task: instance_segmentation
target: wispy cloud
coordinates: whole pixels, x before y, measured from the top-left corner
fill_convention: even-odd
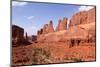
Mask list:
[[[34,16],[30,16],[26,18],[29,19],[29,20],[34,18]]]
[[[12,6],[23,6],[29,4],[26,2],[20,2],[12,1]]]
[[[23,17],[29,21],[29,22],[34,23],[33,20],[34,20],[34,16],[25,16]]]
[[[95,7],[91,6],[80,6],[79,9],[79,11],[87,11]]]

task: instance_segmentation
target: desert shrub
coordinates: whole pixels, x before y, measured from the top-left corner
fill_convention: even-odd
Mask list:
[[[82,62],[82,59],[78,58],[72,58],[72,60],[74,60],[76,62]]]
[[[49,60],[51,55],[50,51],[46,50],[42,48],[36,48],[34,49],[33,50],[33,64],[38,64],[47,63],[49,62],[45,60]]]

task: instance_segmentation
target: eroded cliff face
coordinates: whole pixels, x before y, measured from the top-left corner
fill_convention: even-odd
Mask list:
[[[91,9],[87,11],[82,11],[77,13],[73,15],[71,19],[70,20],[69,27],[67,30],[67,22],[68,20],[65,16],[63,19],[59,19],[58,22],[58,24],[55,31],[54,30],[52,21],[51,20],[49,24],[45,24],[44,27],[39,30],[41,31],[38,31],[37,41],[40,42],[60,42],[62,41],[67,42],[71,42],[71,40],[75,40],[81,42],[79,41],[85,42],[89,42],[90,40],[95,41],[95,19],[96,21],[95,16],[95,8]]]
[[[81,11],[83,12],[79,12],[75,14],[74,14],[70,20],[69,28],[70,27],[76,25],[83,24],[87,23],[87,12],[85,11]]]
[[[97,8],[92,8],[94,9],[91,9],[87,11],[82,11],[74,14],[70,20],[69,27],[76,25],[85,24],[95,22],[96,20],[95,16],[96,12],[95,13],[96,9]]]
[[[92,9],[91,8],[88,12],[88,15],[87,20],[88,18],[87,23],[97,22],[96,21],[96,7]]]

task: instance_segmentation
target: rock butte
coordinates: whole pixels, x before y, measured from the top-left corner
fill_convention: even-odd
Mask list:
[[[14,25],[12,25],[12,40],[13,44],[17,43],[18,42],[22,42],[24,39],[24,29],[18,26]]]

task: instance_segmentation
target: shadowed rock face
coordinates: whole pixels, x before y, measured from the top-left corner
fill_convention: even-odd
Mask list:
[[[69,27],[81,24],[85,24],[93,22],[95,22],[95,8],[94,8],[92,9],[91,9],[87,11],[82,11],[75,14],[74,14],[70,20]]]
[[[43,29],[41,27],[41,29],[37,31],[37,35],[39,35],[43,34]]]
[[[27,32],[25,38],[24,36],[24,29],[18,26],[14,25],[12,25],[12,46],[15,47],[20,46],[24,45],[23,46],[32,44],[28,41],[28,39]]]
[[[43,28],[43,33],[41,34],[47,34],[48,32],[49,27],[48,29],[49,25],[47,24],[45,24]]]
[[[12,38],[13,42],[12,40],[13,43],[22,42],[24,39],[24,29],[18,26],[14,25],[12,25]]]
[[[37,33],[37,35],[40,35],[40,30],[38,30]]]

